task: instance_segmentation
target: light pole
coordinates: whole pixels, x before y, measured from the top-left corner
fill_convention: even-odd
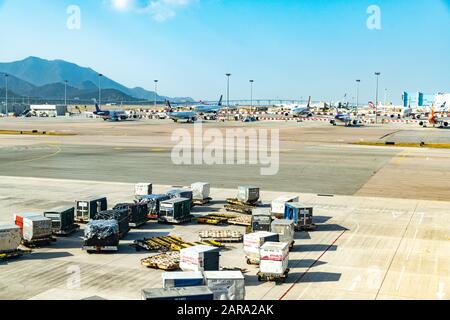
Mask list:
[[[376,80],[376,103],[375,107],[376,115],[376,123],[378,123],[378,102],[379,86],[379,76],[382,74],[379,72],[375,72]]]
[[[64,82],[65,88],[65,92],[64,96],[65,98],[64,97],[65,102],[65,106],[67,109],[67,86],[68,82],[66,79]]]
[[[250,84],[250,91],[251,105],[251,109],[253,109],[253,86],[254,80],[249,80]]]
[[[384,103],[385,108],[387,104],[387,100],[388,90],[389,89],[385,88],[385,92]]]
[[[8,115],[8,82],[9,74],[5,73],[5,112],[7,117]]]
[[[156,109],[157,100],[157,96],[158,84],[159,80],[154,80],[155,86],[154,102],[154,106]]]
[[[229,109],[230,105],[229,103],[230,99],[229,101],[230,95],[229,93],[230,89],[230,78],[231,74],[229,73],[226,74],[227,78],[227,106]]]
[[[103,74],[98,74],[98,81],[99,97],[99,107],[101,107],[101,79],[103,76]]]
[[[361,80],[359,79],[356,80],[357,84],[357,89],[356,104],[356,109],[358,109],[359,105],[359,88]]]

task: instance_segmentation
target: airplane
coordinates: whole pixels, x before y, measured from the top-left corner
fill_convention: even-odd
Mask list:
[[[428,118],[428,124],[433,125],[433,127],[438,126],[436,127],[443,128],[447,128],[450,124],[450,120],[448,117],[444,117],[443,115],[445,111],[446,107],[446,102],[444,102],[440,109],[442,110],[442,115],[440,118],[436,112],[434,105],[432,106],[430,114]],[[427,127],[427,123],[424,121],[420,121],[419,124],[420,126]]]
[[[97,102],[95,105],[96,110],[94,114],[101,117],[105,121],[109,120],[110,121],[120,121],[128,119],[128,115],[122,110],[101,110]]]
[[[181,121],[182,120],[186,120],[187,123],[189,123],[197,121],[197,113],[192,111],[180,111],[174,112],[172,107],[170,103],[167,99],[166,103],[169,110],[169,112],[167,112],[167,116],[172,120],[175,122]]]
[[[200,113],[217,113],[223,109],[224,109],[223,105],[222,104],[223,96],[222,94],[217,104],[215,105],[196,105],[192,106],[192,109],[197,112]]]
[[[311,95],[306,106],[301,106],[293,108],[292,108],[290,112],[293,117],[297,117],[304,116],[310,117],[314,114],[310,111],[311,107]]]
[[[338,122],[340,123],[344,123],[346,127],[355,126],[362,123],[362,122],[361,118],[357,115],[356,109],[354,113],[355,114],[347,113],[340,113],[338,110],[337,114],[334,119],[331,119],[330,122],[333,126],[336,126]]]

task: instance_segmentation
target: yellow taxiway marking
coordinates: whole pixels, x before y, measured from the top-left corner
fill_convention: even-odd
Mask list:
[[[34,158],[23,160],[14,161],[13,163],[26,163],[41,160],[53,157],[60,153],[62,150],[58,144],[54,143],[49,143],[48,146],[55,149],[55,152],[51,153],[51,154]]]

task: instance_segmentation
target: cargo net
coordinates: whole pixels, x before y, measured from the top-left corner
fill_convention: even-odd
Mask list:
[[[86,225],[85,232],[85,239],[91,239],[95,238],[100,239],[106,239],[119,233],[119,228],[117,220],[92,220]]]

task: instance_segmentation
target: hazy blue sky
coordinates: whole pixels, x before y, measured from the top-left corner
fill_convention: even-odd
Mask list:
[[[450,91],[450,0],[271,0],[74,0],[0,0],[0,61],[11,61],[21,59],[31,55],[49,59],[62,59],[90,67],[128,86],[142,86],[152,90],[154,78],[159,79],[162,94],[173,96],[191,96],[197,98],[214,99],[226,90],[225,72],[232,72],[231,98],[249,98],[249,79],[255,79],[255,98],[298,98],[312,95],[314,99],[341,99],[346,92],[350,98],[355,96],[355,79],[361,78],[361,101],[372,100],[375,92],[374,70],[382,72],[380,91],[388,87],[389,97],[399,103],[402,89],[419,90],[427,92]],[[81,30],[70,30],[66,27],[68,6],[74,4],[81,8]],[[366,24],[368,17],[367,8],[374,4],[381,8],[381,30],[369,30]]]

